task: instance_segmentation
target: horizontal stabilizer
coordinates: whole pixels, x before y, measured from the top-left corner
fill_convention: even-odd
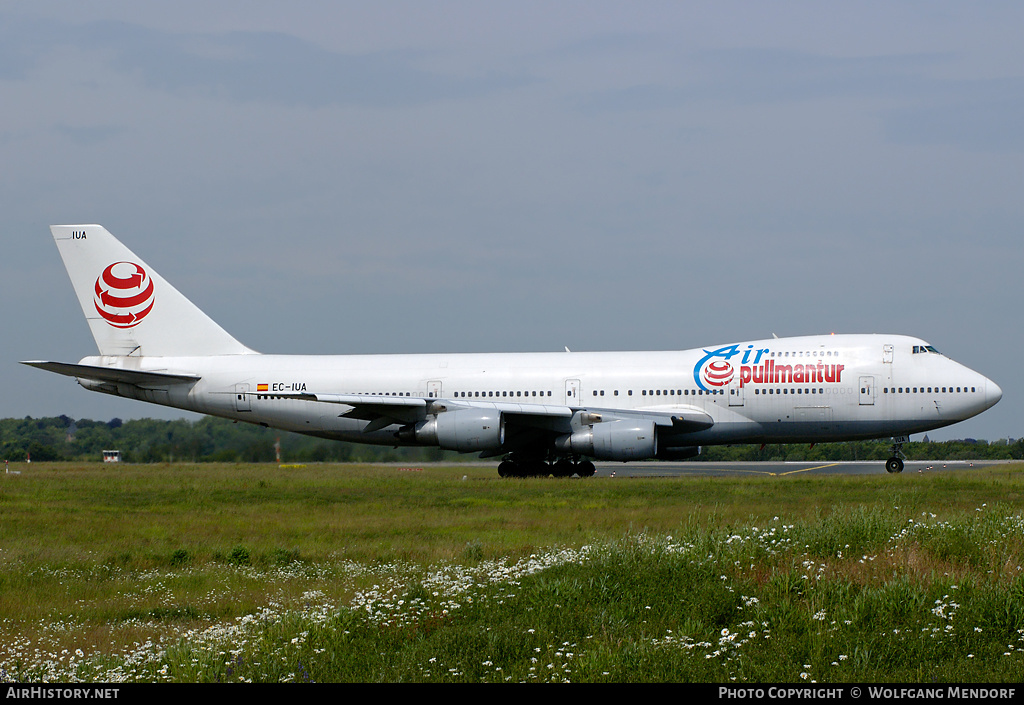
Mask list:
[[[78,378],[104,382],[123,383],[131,384],[142,387],[165,386],[172,384],[182,384],[193,383],[199,380],[199,376],[127,369],[45,361],[24,361],[23,364],[64,375]]]

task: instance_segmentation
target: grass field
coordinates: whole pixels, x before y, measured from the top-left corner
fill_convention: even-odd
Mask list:
[[[317,465],[298,467],[229,464],[121,465],[38,463],[0,477],[0,681],[453,681],[976,682],[1019,681],[1024,670],[1024,464],[908,475],[625,479],[621,478],[501,480],[492,468]]]

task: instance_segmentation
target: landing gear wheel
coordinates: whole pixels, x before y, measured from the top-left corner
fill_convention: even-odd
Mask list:
[[[903,458],[905,457],[902,451],[903,444],[909,441],[909,437],[904,436],[893,437],[894,442],[890,450],[892,455],[886,462],[886,471],[891,474],[896,473],[901,473],[904,468]]]
[[[901,473],[904,468],[904,464],[903,460],[897,457],[891,457],[886,462],[886,471],[891,474],[896,473]]]
[[[498,467],[498,473],[500,477],[513,477],[516,473],[516,466],[513,462],[505,460],[501,462]]]
[[[560,459],[551,465],[552,473],[555,477],[570,477],[575,472],[575,468],[571,461],[567,459]]]
[[[593,463],[587,460],[585,460],[578,463],[576,471],[581,478],[592,477],[596,472],[596,468]]]
[[[524,475],[530,477],[546,477],[551,473],[551,469],[547,462],[543,460],[531,460],[523,463],[525,470]]]

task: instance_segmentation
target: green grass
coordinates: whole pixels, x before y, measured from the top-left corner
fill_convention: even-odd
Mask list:
[[[986,682],[1017,680],[1024,667],[1024,525],[1021,516],[1022,465],[908,475],[554,480],[500,480],[490,467],[429,467],[416,471],[370,466],[154,465],[35,464],[0,480],[0,680],[44,681],[662,681],[771,682],[837,681]]]

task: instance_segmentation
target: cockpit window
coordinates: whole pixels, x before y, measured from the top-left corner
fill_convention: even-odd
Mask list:
[[[934,346],[928,345],[914,345],[913,348],[913,354],[924,353],[928,353],[941,354]]]

